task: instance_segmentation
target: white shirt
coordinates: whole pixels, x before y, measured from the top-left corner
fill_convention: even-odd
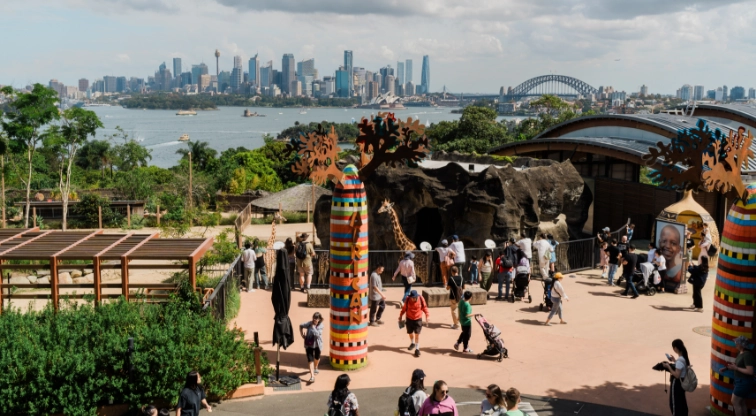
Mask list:
[[[685,359],[683,356],[679,356],[676,361],[675,364],[675,369],[681,370],[680,377],[680,379],[684,379],[687,374],[687,367]]]
[[[660,271],[662,271],[666,270],[666,259],[662,256],[660,255],[655,257],[655,262],[657,263],[659,272]]]
[[[242,254],[242,260],[244,264],[244,267],[248,269],[253,269],[255,268],[255,264],[256,254],[250,247],[249,249],[245,249]]]
[[[556,297],[563,298],[567,301],[568,297],[564,291],[563,286],[562,286],[560,281],[556,279],[555,278],[553,286],[552,297]]]
[[[461,241],[457,241],[452,243],[451,244],[449,248],[449,249],[455,253],[455,263],[465,263],[466,259],[464,251],[464,245]]]
[[[552,247],[550,243],[546,239],[542,239],[537,241],[533,244],[537,251],[539,263],[549,262],[549,259],[546,259],[546,255],[552,251]]]
[[[447,254],[450,250],[450,248],[448,247],[437,247],[436,250],[439,254],[439,258],[441,262],[444,262],[447,256]]]
[[[414,277],[416,278],[414,266],[414,261],[407,259],[400,261],[399,265],[395,272],[393,276],[394,278],[399,275],[406,277]]]
[[[524,252],[526,256],[529,260],[532,259],[532,240],[529,238],[524,238],[516,242],[516,245]]]
[[[656,249],[653,248],[648,251],[647,259],[648,257],[648,262],[653,262],[653,261],[655,257]]]

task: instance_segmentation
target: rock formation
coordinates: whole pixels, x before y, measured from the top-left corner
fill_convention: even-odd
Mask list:
[[[435,247],[443,239],[455,234],[469,247],[483,247],[485,240],[490,238],[499,243],[510,237],[518,236],[521,229],[533,235],[542,222],[557,222],[560,214],[564,214],[570,236],[578,238],[588,217],[588,208],[592,201],[592,195],[579,174],[569,161],[563,162],[518,158],[515,162],[519,169],[512,166],[491,166],[480,172],[470,172],[462,166],[482,161],[466,160],[448,164],[438,169],[420,168],[378,168],[365,184],[369,206],[369,219],[371,223],[370,250],[397,249],[388,216],[375,214],[384,198],[393,201],[405,233],[417,245],[425,240]],[[329,248],[330,214],[331,196],[323,196],[317,202],[315,214],[317,232],[323,248]]]

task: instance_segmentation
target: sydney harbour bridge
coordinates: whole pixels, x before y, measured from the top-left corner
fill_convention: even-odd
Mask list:
[[[579,96],[587,96],[598,93],[598,89],[581,80],[570,76],[549,74],[535,77],[523,82],[515,87],[508,90],[502,90],[499,95],[480,94],[464,94],[469,97],[475,96],[482,98],[503,98],[505,102],[514,101],[529,97],[537,97],[546,94],[554,95],[567,98],[575,98]]]

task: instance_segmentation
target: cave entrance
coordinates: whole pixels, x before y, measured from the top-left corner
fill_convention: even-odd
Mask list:
[[[415,216],[417,220],[417,224],[413,241],[418,248],[421,242],[429,242],[433,247],[437,246],[443,235],[444,230],[441,216],[438,208],[430,208],[426,207],[417,212]]]

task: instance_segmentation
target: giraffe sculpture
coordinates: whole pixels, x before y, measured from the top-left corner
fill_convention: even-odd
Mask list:
[[[393,233],[396,243],[400,250],[405,251],[416,251],[417,249],[416,245],[404,234],[397,214],[393,206],[395,205],[386,198],[378,211],[379,214],[384,213],[388,213],[391,218]],[[415,268],[418,279],[423,283],[428,282],[428,254],[425,252],[420,252],[415,254]]]
[[[281,222],[285,222],[287,221],[279,207],[279,211],[274,213],[274,217],[272,222],[272,226],[271,235],[268,240],[264,257],[266,267],[266,271],[271,283],[275,272],[276,255],[273,247],[276,241],[276,221]]]

